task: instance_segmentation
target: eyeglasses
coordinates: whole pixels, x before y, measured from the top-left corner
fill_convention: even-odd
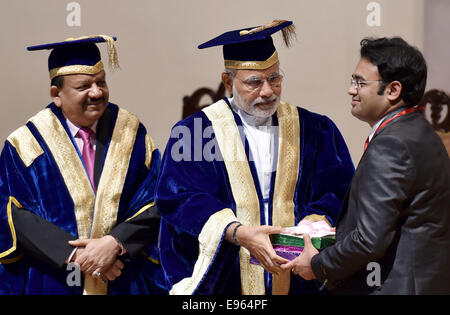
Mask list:
[[[277,72],[271,75],[267,78],[263,78],[255,76],[252,76],[244,80],[237,78],[240,81],[250,90],[253,91],[260,90],[263,86],[265,81],[273,88],[279,88],[281,85],[284,76]]]
[[[354,79],[353,76],[350,80],[350,84],[357,90],[361,89],[363,87],[369,83],[374,82],[383,82],[383,80],[368,80]]]

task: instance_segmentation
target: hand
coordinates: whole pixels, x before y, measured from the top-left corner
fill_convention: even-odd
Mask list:
[[[68,242],[72,246],[78,247],[77,253],[75,259],[75,263],[79,265],[82,271],[88,274],[94,274],[94,271],[104,273],[112,267],[120,250],[120,247],[116,241],[112,236],[108,235],[98,239],[79,239]],[[84,250],[79,252],[82,247]]]
[[[262,267],[269,272],[277,275],[284,271],[280,268],[280,264],[284,264],[289,262],[288,260],[277,255],[270,241],[269,235],[283,232],[283,228],[271,226],[255,226],[251,227],[247,226],[241,226],[237,231],[236,238],[241,246],[243,246],[248,249],[251,254],[257,259],[258,259]]]
[[[281,266],[282,270],[292,270],[293,274],[297,274],[306,280],[312,280],[317,278],[312,271],[311,262],[312,258],[319,253],[317,249],[313,246],[309,234],[303,234],[304,244],[304,248],[301,254],[296,258],[288,263]]]
[[[98,275],[99,269],[96,269],[93,273],[92,277],[93,276],[100,279],[101,280],[105,282],[107,278],[109,281],[113,281],[121,275],[121,271],[124,267],[123,263],[120,259],[116,259],[112,266],[106,271],[100,275]]]

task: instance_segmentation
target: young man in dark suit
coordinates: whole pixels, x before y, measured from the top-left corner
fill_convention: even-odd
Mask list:
[[[305,237],[306,245],[302,255],[282,267],[309,279],[317,279],[327,288],[338,294],[450,294],[450,274],[447,269],[450,264],[450,162],[442,143],[417,106],[425,90],[427,74],[426,62],[420,52],[400,38],[381,38],[377,39],[364,39],[361,43],[361,58],[352,76],[349,92],[352,97],[352,114],[359,119],[368,123],[373,128],[366,142],[364,153],[352,181],[337,222],[336,243],[319,253],[310,243],[309,236]]]

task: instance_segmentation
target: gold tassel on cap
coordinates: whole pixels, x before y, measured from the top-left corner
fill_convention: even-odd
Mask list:
[[[98,35],[103,38],[107,44],[109,61],[109,67],[112,69],[120,69],[117,50],[114,39],[112,37],[104,35]]]
[[[93,35],[89,36],[85,36],[76,38],[69,38],[64,41],[73,41],[87,39],[100,37],[104,39],[107,45],[109,62],[109,67],[112,69],[120,69],[117,50],[114,39],[110,36],[106,35]]]
[[[78,74],[96,74],[105,69],[101,60],[92,66],[86,65],[73,65],[65,66],[54,68],[50,70],[50,79],[63,75]],[[92,35],[90,36],[85,36],[77,38],[69,38],[64,41],[68,42],[82,40],[86,39],[101,38],[106,42],[108,51],[109,63],[109,67],[113,70],[120,69],[117,51],[114,39],[112,37],[105,35]]]
[[[250,30],[244,30],[240,32],[241,36],[253,34],[262,31],[266,29],[276,27],[288,21],[286,20],[274,20],[264,25],[254,28]],[[291,47],[293,39],[296,38],[296,35],[294,23],[280,30],[282,31],[282,33],[283,39],[285,44],[288,48]]]

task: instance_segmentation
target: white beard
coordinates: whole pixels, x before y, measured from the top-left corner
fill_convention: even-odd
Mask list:
[[[272,116],[276,111],[278,107],[280,101],[280,97],[274,94],[268,99],[264,99],[260,97],[256,99],[250,104],[243,100],[236,89],[233,83],[233,98],[236,105],[242,110],[248,114],[260,118],[267,118]],[[275,105],[269,110],[262,110],[254,105],[262,102],[266,102],[268,101],[275,101]]]

